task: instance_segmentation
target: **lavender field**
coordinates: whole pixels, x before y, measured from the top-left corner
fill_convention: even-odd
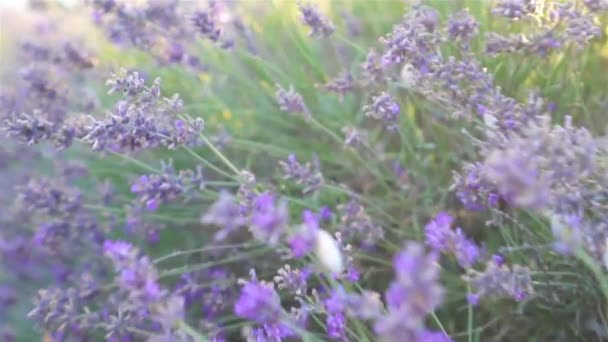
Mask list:
[[[608,341],[608,0],[73,0],[0,1],[0,342],[25,341],[199,342],[358,341],[367,342]]]

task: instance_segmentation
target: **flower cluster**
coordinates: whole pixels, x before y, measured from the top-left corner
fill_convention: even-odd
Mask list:
[[[412,242],[405,246],[404,250],[398,253],[394,259],[395,279],[388,288],[385,295],[388,312],[377,320],[374,325],[375,332],[385,341],[401,341],[405,340],[418,341],[425,341],[427,335],[431,333],[424,326],[424,318],[438,307],[443,300],[444,290],[438,282],[439,272],[436,254],[426,254],[422,245]],[[446,342],[450,340],[446,335],[445,337]]]
[[[39,39],[21,41],[1,71],[0,118],[6,137],[0,138],[0,281],[0,322],[0,340],[25,339],[13,319],[34,298],[29,316],[51,340],[166,341],[269,341],[314,340],[447,341],[498,336],[516,340],[533,330],[541,313],[543,322],[569,320],[566,329],[557,324],[531,338],[595,339],[605,335],[601,330],[602,315],[596,307],[599,290],[607,292],[602,272],[608,268],[608,146],[592,113],[605,107],[603,95],[592,82],[602,70],[606,0],[556,1],[502,0],[450,12],[415,2],[397,23],[389,23],[395,5],[366,2],[329,4],[324,14],[312,3],[279,4],[284,13],[267,4],[211,0],[206,2],[93,0],[74,11],[93,10],[92,21],[120,51],[103,44],[98,58],[83,43],[92,39],[63,39],[52,16],[70,16],[70,11],[36,3],[36,16],[46,20],[33,27]],[[289,25],[288,10],[297,10],[300,24]],[[111,58],[122,57],[129,69],[116,69]],[[115,70],[105,84],[108,93],[98,94],[105,74]],[[203,117],[218,134],[204,132]],[[360,15],[382,14],[382,21],[371,19]],[[302,40],[301,27],[314,39]],[[467,307],[469,315],[454,314]]]
[[[461,228],[452,229],[453,217],[444,212],[441,212],[425,226],[425,234],[426,244],[436,251],[444,253],[453,253],[461,266],[468,269],[474,265],[479,258],[481,254],[479,247],[471,240],[464,235]]]
[[[302,96],[295,91],[291,84],[289,90],[286,90],[279,85],[276,94],[276,98],[280,109],[285,112],[302,115],[305,119],[310,119],[311,115],[303,100]]]
[[[160,204],[174,201],[182,196],[186,198],[193,196],[196,191],[204,188],[204,181],[202,171],[202,167],[197,167],[195,171],[191,170],[183,170],[178,173],[175,171],[171,163],[163,163],[162,167],[161,174],[141,175],[131,186],[131,192],[136,194],[138,198],[138,202],[144,205],[149,211],[153,211],[157,210]]]
[[[327,37],[331,35],[335,30],[334,26],[328,19],[321,15],[317,9],[313,5],[301,3],[299,7],[302,22],[311,29],[310,36],[313,37]]]
[[[280,161],[279,164],[282,170],[283,177],[288,180],[293,180],[298,185],[303,186],[302,190],[303,194],[313,193],[323,186],[324,181],[322,173],[320,169],[320,163],[317,157],[314,155],[312,161],[305,164],[299,162],[294,154],[289,154],[287,161]]]
[[[528,267],[517,265],[509,266],[504,263],[501,257],[495,257],[489,260],[484,271],[469,270],[465,278],[470,284],[473,292],[468,295],[469,302],[476,305],[480,299],[487,297],[492,298],[498,298],[509,297],[519,301],[527,300],[533,293],[533,289],[530,271]]]

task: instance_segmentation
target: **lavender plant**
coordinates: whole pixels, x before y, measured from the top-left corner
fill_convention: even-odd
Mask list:
[[[606,1],[467,1],[456,4],[432,0],[412,3],[351,1],[319,3],[209,1],[205,2],[96,0],[68,9],[48,4],[31,8],[32,28],[25,27],[6,54],[9,68],[1,69],[0,114],[4,133],[0,149],[3,190],[0,196],[0,340],[100,341],[406,341],[603,340],[608,338],[608,218],[606,214],[608,157],[602,112],[606,107]],[[84,15],[91,21],[84,37],[60,29],[66,19]]]

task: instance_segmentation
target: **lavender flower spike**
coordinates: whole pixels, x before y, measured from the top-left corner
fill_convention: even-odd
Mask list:
[[[302,96],[295,91],[293,85],[290,85],[289,90],[286,90],[279,85],[277,85],[278,89],[276,93],[276,97],[279,107],[281,111],[296,114],[302,115],[306,119],[310,119],[311,115],[303,100]]]
[[[318,10],[313,5],[309,4],[304,4],[302,3],[298,5],[301,15],[301,19],[303,23],[307,26],[311,28],[310,37],[327,37],[331,35],[335,29],[333,24],[326,18],[321,15]]]

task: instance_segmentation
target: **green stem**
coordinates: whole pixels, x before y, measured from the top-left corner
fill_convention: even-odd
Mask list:
[[[231,248],[247,247],[250,245],[247,243],[242,243],[240,244],[235,244],[215,246],[208,246],[200,248],[186,250],[178,251],[173,252],[158,258],[153,261],[154,264],[159,263],[172,258],[179,256],[205,252]]]
[[[602,293],[606,302],[606,310],[608,314],[608,279],[605,275],[605,273],[602,269],[593,259],[590,255],[580,248],[575,254],[579,260],[581,260],[586,267],[590,269],[596,278],[599,283]]]
[[[221,260],[191,265],[187,265],[180,267],[175,268],[164,271],[159,273],[159,278],[169,277],[170,276],[181,275],[187,273],[206,269],[215,266],[226,264],[233,262],[242,260],[246,258],[251,260],[254,256],[258,256],[266,253],[268,249],[264,248],[259,248],[261,249],[254,250],[244,255],[240,255],[229,258],[225,258]]]
[[[473,342],[473,322],[474,318],[473,313],[473,306],[471,302],[469,302],[468,305],[468,321],[467,325],[468,329],[468,340],[469,342]],[[467,291],[470,295],[471,291],[470,285],[467,285]]]
[[[434,311],[431,314],[431,316],[434,320],[440,329],[444,334],[445,335],[449,337],[449,336],[446,331],[441,322]]]
[[[184,321],[180,321],[179,324],[179,329],[187,334],[195,340],[193,341],[200,342],[205,342],[209,340],[206,337],[199,333]]]
[[[228,166],[234,174],[238,175],[240,172],[236,166],[229,161],[205,136],[201,133],[200,136],[207,145],[226,166]]]
[[[214,165],[210,162],[205,159],[188,147],[184,146],[182,147],[200,162],[201,162],[208,167],[218,173],[228,178],[233,179],[234,179],[234,176],[233,176],[229,173],[221,169]]]

